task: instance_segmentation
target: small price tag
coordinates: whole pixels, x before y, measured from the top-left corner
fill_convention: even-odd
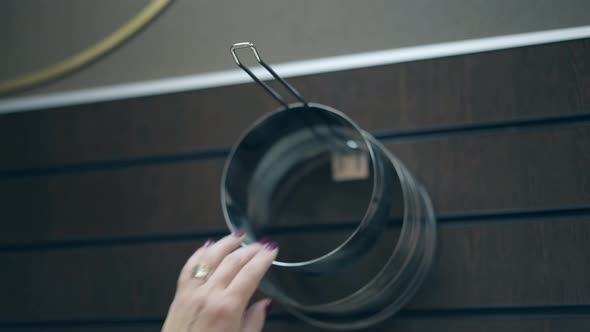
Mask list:
[[[332,177],[334,181],[345,181],[365,179],[369,177],[369,159],[366,151],[346,151],[344,152],[334,152],[331,159],[332,173]]]

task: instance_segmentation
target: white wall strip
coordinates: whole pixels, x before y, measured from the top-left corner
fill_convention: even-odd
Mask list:
[[[291,77],[384,65],[403,62],[474,53],[555,42],[586,38],[590,37],[590,26],[579,27],[510,35],[395,49],[331,57],[277,64],[270,63],[278,74],[285,77]],[[8,98],[0,101],[0,114],[25,111],[80,104],[178,92],[239,84],[252,81],[241,69],[231,70],[157,80],[132,83],[33,96]],[[254,68],[254,72],[264,79],[271,79],[270,75],[265,72],[260,68]]]

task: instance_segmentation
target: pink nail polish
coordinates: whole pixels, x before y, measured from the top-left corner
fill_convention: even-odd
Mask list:
[[[272,309],[273,300],[269,300],[265,307],[265,312],[267,316],[268,316],[268,315]]]
[[[239,230],[237,231],[233,234],[234,236],[239,238],[243,236],[245,233],[245,231],[243,230]]]
[[[258,241],[260,244],[264,245],[270,242],[268,241],[270,240],[264,239],[262,239]]]
[[[209,247],[213,245],[216,242],[211,239],[209,239],[204,243],[203,247],[206,247],[204,248]]]
[[[264,248],[271,251],[276,249],[277,247],[278,249],[278,243],[273,241],[271,242],[267,242],[269,243],[264,244]]]

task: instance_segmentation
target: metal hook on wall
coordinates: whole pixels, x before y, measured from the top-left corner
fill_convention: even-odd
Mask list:
[[[269,66],[262,60],[258,52],[253,44],[249,42],[240,42],[231,46],[230,50],[236,64],[243,70],[257,83],[262,87],[276,100],[286,108],[288,109],[289,105],[280,94],[266,83],[260,80],[252,71],[242,64],[236,52],[239,49],[249,48],[253,53],[258,63],[260,64],[278,81],[298,100],[305,105],[308,104],[299,92],[292,86],[282,78]]]

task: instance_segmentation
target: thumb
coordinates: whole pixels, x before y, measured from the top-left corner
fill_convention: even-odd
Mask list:
[[[246,312],[243,320],[241,332],[261,332],[265,322],[267,314],[271,307],[272,303],[272,299],[265,299],[257,302],[250,306],[250,307]]]

